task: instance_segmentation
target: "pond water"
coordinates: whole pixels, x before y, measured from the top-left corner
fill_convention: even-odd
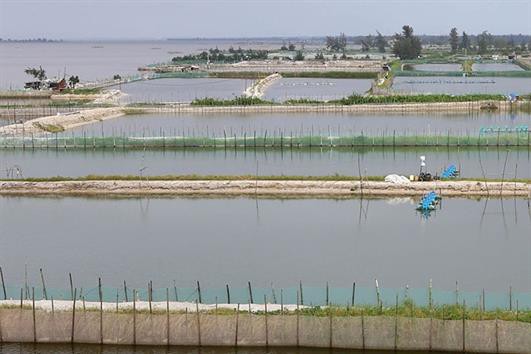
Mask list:
[[[392,115],[343,113],[258,113],[240,114],[236,113],[224,114],[156,114],[128,115],[76,128],[64,134],[70,137],[72,133],[78,136],[130,136],[196,136],[223,137],[224,133],[230,136],[243,136],[245,132],[249,137],[255,133],[263,136],[267,130],[269,136],[283,132],[285,136],[294,135],[331,136],[343,136],[364,134],[381,136],[382,133],[392,136],[394,131],[398,134],[419,135],[432,134],[477,135],[482,127],[491,126],[503,126],[514,127],[522,125],[531,125],[531,114],[522,112],[511,113],[453,114],[396,114]]]
[[[224,130],[227,135],[260,133],[278,131],[282,131],[288,134],[309,134],[313,131],[314,135],[330,133],[335,136],[363,132],[369,134],[380,134],[385,131],[390,132],[394,130],[398,132],[424,134],[449,131],[455,134],[475,134],[481,127],[495,125],[506,126],[510,127],[530,123],[531,117],[530,113],[516,112],[514,113],[451,114],[395,114],[395,115],[332,113],[256,113],[240,114],[236,113],[226,114],[156,114],[129,115],[77,128],[72,130],[76,135],[101,136],[102,132],[106,136],[132,136],[136,135],[159,136],[164,131],[166,136],[181,135],[210,136],[214,134],[222,137]]]
[[[523,71],[524,69],[517,65],[512,63],[474,63],[472,67],[473,72],[474,71]]]
[[[480,93],[489,94],[507,94],[511,93],[526,94],[531,91],[531,78],[488,77],[396,77],[394,80],[393,89],[399,92],[410,93],[442,93],[459,95],[464,94]]]
[[[264,348],[254,348],[206,347],[195,347],[191,346],[183,347],[178,347],[174,346],[170,347],[162,346],[157,347],[143,346],[125,346],[77,344],[73,345],[67,344],[30,344],[8,343],[0,343],[0,354],[11,354],[15,353],[22,354],[128,354],[132,353],[141,354],[338,354],[342,353],[363,354],[382,354],[395,353],[392,351],[382,351],[374,350],[366,351],[358,350],[336,349],[302,348],[278,348],[274,347]],[[438,353],[432,351],[428,352],[420,351],[408,352],[410,351],[401,351],[401,353],[408,354],[417,354]]]
[[[264,99],[280,102],[290,99],[311,99],[325,101],[342,98],[354,94],[362,94],[370,89],[372,80],[368,79],[332,79],[324,78],[320,79],[314,78],[282,78],[269,87],[264,95]]]
[[[413,66],[415,70],[422,71],[447,72],[460,71],[462,71],[462,65],[460,64],[416,64]]]
[[[318,149],[252,150],[237,149],[215,150],[204,149],[170,150],[86,150],[42,150],[0,149],[0,178],[15,178],[17,168],[23,177],[84,176],[91,174],[98,175],[140,175],[141,168],[143,176],[156,176],[172,174],[225,175],[255,175],[258,163],[258,174],[263,176],[274,175],[299,175],[303,176],[344,175],[359,175],[358,156],[362,174],[382,176],[393,173],[408,175],[418,173],[420,155],[426,156],[428,168],[432,173],[439,173],[450,164],[455,164],[461,171],[461,177],[482,177],[483,173],[490,178],[501,178],[503,174],[503,166],[506,165],[506,178],[531,178],[531,151],[524,148],[507,150],[503,148],[478,149],[474,148],[459,149],[451,148],[424,149],[420,148],[390,148]]]
[[[318,287],[320,297],[326,281],[333,287],[350,288],[353,281],[367,289],[372,299],[374,279],[378,279],[382,288],[403,289],[406,284],[411,288],[426,288],[429,279],[433,279],[434,288],[451,291],[458,280],[462,291],[506,292],[512,285],[515,293],[531,292],[531,281],[529,277],[531,240],[531,213],[527,199],[443,199],[441,207],[427,219],[414,210],[418,201],[407,198],[379,199],[297,199],[111,198],[40,197],[0,197],[1,222],[0,227],[0,259],[10,294],[16,297],[24,283],[24,270],[27,265],[29,286],[40,286],[39,267],[44,269],[48,288],[68,289],[68,272],[72,273],[76,286],[93,295],[98,277],[102,277],[105,287],[121,287],[125,279],[131,288],[144,288],[150,279],[156,288],[172,287],[175,279],[178,286],[193,288],[199,279],[204,289],[223,288],[227,284],[243,290],[250,280],[256,288],[271,289],[272,281],[276,287],[296,287],[301,280],[308,287]],[[389,298],[394,304],[394,291]]]
[[[233,79],[199,78],[173,78],[171,79],[162,79],[143,81],[139,81],[127,84],[121,86],[121,91],[128,95],[121,100],[125,103],[140,102],[190,102],[197,98],[205,98],[230,99],[242,95],[246,88],[252,85],[253,80]]]

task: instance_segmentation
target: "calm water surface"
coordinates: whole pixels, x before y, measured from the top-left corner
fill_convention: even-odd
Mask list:
[[[66,133],[68,137],[73,133],[79,136],[123,136],[163,136],[196,136],[223,137],[224,132],[229,136],[243,136],[245,132],[249,137],[255,133],[261,136],[267,131],[269,136],[283,132],[284,136],[296,135],[313,136],[344,136],[364,134],[380,136],[384,134],[391,137],[394,131],[398,134],[417,135],[443,134],[476,136],[482,127],[498,126],[513,127],[524,125],[531,126],[531,113],[519,113],[465,114],[404,114],[384,115],[380,114],[288,113],[210,114],[156,114],[128,115],[76,128]]]
[[[329,79],[325,78],[321,79],[301,78],[282,78],[269,87],[266,91],[264,98],[270,100],[281,102],[290,99],[311,99],[325,101],[342,98],[354,94],[362,94],[370,89],[372,80],[366,79]]]
[[[414,64],[414,69],[420,71],[432,71],[447,72],[458,71],[462,71],[462,65],[460,64],[416,64],[415,66]]]
[[[502,178],[506,158],[507,158],[505,177],[531,178],[531,157],[530,150],[524,148],[507,150],[503,148],[478,149],[472,148],[460,149],[450,148],[427,149],[417,148],[383,149],[379,148],[351,149],[326,149],[313,148],[309,149],[264,150],[224,149],[150,150],[70,150],[42,150],[0,149],[0,178],[12,177],[16,167],[20,170],[23,177],[84,176],[91,174],[102,175],[133,175],[156,176],[172,174],[227,175],[255,175],[257,166],[259,175],[358,175],[358,156],[360,163],[361,173],[365,175],[386,175],[392,173],[407,175],[418,173],[420,155],[426,156],[428,168],[431,172],[440,174],[442,169],[453,163],[460,169],[462,177],[482,177],[484,172],[488,178]]]
[[[472,67],[473,72],[474,71],[523,71],[524,69],[517,65],[512,63],[475,63]]]
[[[172,79],[163,79],[143,81],[139,81],[121,86],[121,91],[128,95],[121,100],[125,103],[140,102],[190,102],[197,98],[206,98],[229,99],[241,96],[247,87],[252,86],[253,80],[227,79],[205,78],[186,79],[182,78],[176,78]]]
[[[49,288],[68,289],[68,271],[73,274],[77,286],[93,290],[100,276],[107,287],[120,287],[126,279],[130,287],[143,288],[152,279],[155,288],[171,286],[174,279],[180,287],[193,287],[198,279],[206,290],[213,287],[223,288],[225,284],[244,289],[249,280],[258,288],[270,288],[272,282],[278,287],[296,287],[300,279],[306,285],[323,287],[328,280],[331,287],[349,288],[354,280],[370,289],[377,278],[383,288],[424,288],[432,278],[435,288],[452,291],[457,280],[462,290],[506,292],[511,285],[515,292],[531,292],[531,281],[529,277],[531,240],[531,213],[528,199],[443,199],[442,206],[427,219],[415,211],[416,201],[409,198],[332,200],[328,199],[280,199],[126,198],[0,197],[0,235],[0,258],[11,296],[16,296],[24,282],[24,266],[28,266],[28,282],[32,287],[40,284],[39,268],[44,267]]]
[[[482,93],[485,94],[507,94],[511,93],[526,94],[531,91],[531,78],[488,77],[396,77],[394,80],[393,89],[400,92],[409,93],[429,93],[464,94]]]

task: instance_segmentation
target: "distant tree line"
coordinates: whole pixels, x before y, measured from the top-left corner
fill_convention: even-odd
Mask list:
[[[343,52],[346,50],[347,44],[347,38],[345,34],[344,33],[340,33],[340,35],[336,36],[327,36],[326,39],[326,46],[328,50],[335,52]]]
[[[171,61],[175,63],[182,62],[208,61],[214,63],[218,62],[223,63],[232,63],[250,60],[262,60],[267,59],[269,53],[267,50],[243,49],[241,48],[235,49],[231,47],[226,52],[217,48],[212,48],[207,51],[204,51],[199,54],[193,54],[173,57]]]
[[[457,28],[453,27],[450,31],[448,41],[452,53],[456,53],[460,50],[468,52],[474,52],[478,54],[485,54],[492,50],[498,52],[514,52],[519,53],[527,50],[531,50],[531,36],[519,35],[493,35],[487,31],[484,31],[477,35],[470,35],[463,31],[460,38]]]

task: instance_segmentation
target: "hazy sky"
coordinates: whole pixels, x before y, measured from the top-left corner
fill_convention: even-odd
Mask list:
[[[446,34],[453,25],[472,34],[487,30],[493,33],[516,33],[531,34],[531,0],[363,0],[130,0],[0,0],[0,38],[26,38],[43,37],[59,39],[105,39],[223,37],[297,36],[321,35],[344,32],[350,35],[365,34],[379,30],[385,34],[391,34],[399,30],[403,24],[412,24],[416,33],[435,34]]]

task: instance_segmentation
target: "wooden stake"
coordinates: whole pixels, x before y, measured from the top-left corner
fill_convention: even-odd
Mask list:
[[[253,297],[252,289],[250,281],[248,281],[249,298],[249,302],[252,304],[254,304]]]
[[[299,347],[300,345],[300,315],[299,310],[300,294],[298,290],[297,292],[297,297],[296,306],[297,304],[296,313],[296,346]]]
[[[465,342],[466,334],[466,302],[467,301],[463,300],[463,306],[462,325],[462,351],[465,352],[466,352],[466,340]]]
[[[237,304],[236,315],[235,333],[235,341],[234,345],[237,349],[238,345],[238,335],[239,319],[240,305],[239,303]]]
[[[395,312],[394,331],[394,350],[397,351],[398,333],[398,293],[396,294],[395,305]]]
[[[304,305],[303,294],[303,288],[301,280],[299,285],[300,291],[300,304],[303,305]]]
[[[198,299],[199,303],[203,303],[202,302],[201,290],[199,281],[197,281],[197,287]]]
[[[269,345],[268,330],[268,317],[267,302],[267,298],[265,294],[264,296],[264,308],[265,326],[265,341],[266,349],[267,349]]]
[[[72,298],[73,303],[72,310],[72,316],[71,335],[71,341],[72,345],[74,343],[75,325],[75,319],[76,305],[76,301],[77,289],[74,289],[73,295]]]
[[[35,300],[35,290],[33,286],[32,289],[32,306],[33,324],[33,342],[36,343],[37,343],[36,323],[36,319]]]
[[[355,298],[356,288],[356,284],[357,283],[353,282],[352,290],[352,294],[351,305],[353,308],[355,305]]]
[[[149,313],[152,314],[152,287],[152,283],[153,282],[149,281],[148,286],[148,297]]]
[[[171,345],[170,340],[170,316],[169,297],[169,290],[170,289],[166,288],[166,329],[167,345],[169,346]]]
[[[71,292],[71,299],[74,300],[75,294],[74,295],[73,282],[72,275],[73,274],[69,273],[69,280]]]
[[[43,272],[42,268],[40,268],[40,272],[41,278],[43,289],[43,295],[45,300],[49,300],[48,299],[46,288]]]
[[[128,294],[126,281],[124,279],[124,292],[125,302],[128,302]]]
[[[4,296],[4,300],[7,300],[7,296],[6,287],[3,274],[2,267],[0,267],[0,279],[2,283],[3,294]]]
[[[102,289],[101,278],[98,278],[99,298],[100,304],[99,319],[100,339],[100,344],[103,344],[103,298]]]
[[[136,345],[136,302],[137,294],[136,289],[133,289],[133,345]]]
[[[200,321],[199,304],[197,300],[196,301],[196,309],[197,319],[198,337],[198,346],[201,347],[201,330]]]
[[[329,306],[329,285],[327,281],[326,284],[326,306]]]

